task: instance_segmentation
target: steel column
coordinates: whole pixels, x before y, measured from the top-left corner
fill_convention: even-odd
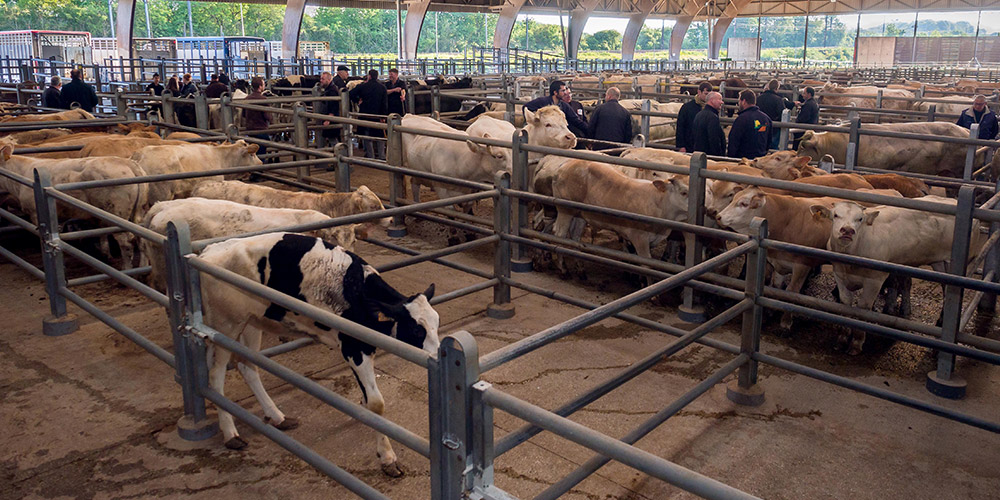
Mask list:
[[[282,31],[282,47],[281,58],[286,59],[296,59],[298,54],[297,50],[299,43],[300,31],[306,5],[306,0],[287,0]]]
[[[479,379],[478,348],[473,336],[464,330],[442,338],[436,359],[428,359],[429,431],[431,474],[431,498],[456,499],[464,497],[465,475],[471,464],[470,443],[477,441],[471,434],[485,435],[486,429],[479,429],[474,433],[470,431],[467,410],[471,405],[472,386]]]
[[[402,167],[402,133],[395,129],[400,125],[400,115],[393,114],[388,117],[387,122],[388,126],[386,131],[387,141],[386,163],[391,166]],[[392,171],[389,188],[390,194],[389,205],[394,207],[399,206],[398,199],[402,198],[405,192],[404,175],[398,172]],[[401,214],[392,217],[392,222],[386,233],[391,237],[401,237],[406,235],[405,217]]]
[[[749,357],[759,352],[762,320],[764,309],[757,299],[763,296],[766,264],[766,250],[760,243],[767,238],[767,221],[761,218],[754,218],[750,227],[750,235],[758,244],[753,253],[747,256],[747,263],[745,287],[746,299],[753,302],[753,307],[743,313],[741,332],[741,353]],[[763,403],[765,397],[763,389],[758,385],[758,362],[751,357],[748,362],[740,367],[737,381],[727,386],[727,396],[731,401],[742,405],[757,406]]]
[[[493,301],[487,308],[487,315],[492,318],[499,319],[508,319],[514,316],[515,311],[511,301],[511,293],[510,286],[504,280],[510,280],[512,251],[510,241],[503,237],[511,234],[511,199],[508,191],[511,186],[511,174],[507,172],[496,172],[495,177],[495,184],[499,191],[494,208],[494,233],[502,238],[497,242],[494,252],[494,278],[499,279],[498,283],[494,286]]]
[[[43,334],[49,336],[59,336],[72,333],[78,329],[77,315],[68,313],[66,298],[60,293],[60,289],[67,286],[65,274],[64,255],[60,247],[59,228],[56,200],[47,194],[46,189],[52,185],[49,173],[44,169],[34,169],[34,196],[38,221],[37,226],[40,237],[46,292],[49,297],[50,311],[51,315],[43,319]]]
[[[696,152],[691,156],[690,163],[688,197],[688,223],[699,226],[704,226],[704,206],[706,183],[701,173],[707,166],[707,159],[704,153]],[[682,293],[683,303],[678,309],[678,317],[683,321],[690,323],[701,323],[705,321],[704,307],[695,304],[694,289],[685,286]],[[696,234],[685,232],[685,268],[689,269],[701,263],[703,256],[703,244]]]

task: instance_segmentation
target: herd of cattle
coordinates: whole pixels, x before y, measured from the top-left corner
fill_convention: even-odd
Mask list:
[[[360,257],[351,252],[358,235],[364,236],[370,225],[339,226],[302,234],[278,232],[244,238],[223,238],[384,209],[379,197],[364,185],[350,193],[304,193],[240,182],[222,174],[72,191],[68,193],[115,216],[165,234],[169,223],[183,221],[190,227],[192,240],[219,239],[199,254],[206,261],[432,353],[438,346],[439,316],[430,303],[435,291],[433,283],[422,293],[406,296],[389,285]],[[735,182],[707,180],[705,198],[707,221],[729,230],[748,234],[753,217],[767,218],[772,239],[913,266],[930,265],[940,270],[949,257],[955,218],[886,206],[874,206]],[[56,128],[13,133],[0,138],[0,169],[31,179],[35,168],[49,171],[53,184],[165,174],[187,174],[261,165],[256,145],[244,143],[190,143],[195,134],[174,133],[162,138],[143,124],[115,125],[114,130],[77,132]],[[688,176],[531,152],[529,190],[560,199],[682,222],[688,221]],[[255,350],[260,348],[262,333],[306,335],[340,350],[357,378],[366,407],[381,415],[385,402],[376,384],[373,362],[374,347],[305,318],[263,298],[241,293],[209,276],[202,277],[205,323]],[[511,149],[475,143],[474,138],[510,140],[516,126],[485,113],[461,131],[427,116],[405,115],[402,126],[453,134],[466,141],[404,133],[402,140],[403,166],[414,170],[490,184],[498,171],[512,171]],[[826,153],[842,159],[847,134],[811,133],[804,136],[799,152],[781,151],[754,160],[708,161],[710,170],[953,204],[955,200],[935,194],[920,180],[889,173],[875,175],[831,174],[808,164]],[[863,157],[871,167],[939,175],[959,172],[966,149],[922,141],[917,150],[900,150],[909,142],[871,137],[862,140]],[[557,206],[552,224],[544,224],[553,207],[539,207],[537,220],[560,237],[580,237],[578,217],[590,225],[592,231],[610,230],[647,259],[670,235],[670,229]],[[522,113],[528,144],[569,150],[578,144],[559,108],[551,106]],[[124,268],[151,265],[149,284],[162,291],[165,287],[163,253],[159,245],[124,231],[113,235]],[[871,310],[889,274],[837,264],[832,267],[841,301],[851,306],[853,292],[861,290],[858,307]],[[827,262],[811,257],[774,251],[768,253],[773,285],[799,293],[810,272]],[[239,371],[258,399],[269,422],[281,429],[295,428],[297,421],[281,412],[267,394],[254,365],[237,362]],[[662,149],[630,148],[621,157],[689,168],[691,155]],[[32,188],[0,175],[0,187],[27,217],[37,222]],[[221,394],[230,352],[212,348],[210,355],[210,386]],[[377,436],[377,455],[386,474],[401,475],[387,437]],[[440,199],[457,195],[469,189],[413,178],[412,195],[419,200],[420,184],[429,185]],[[220,410],[220,422],[227,447],[244,448],[231,416]],[[884,124],[939,135],[951,135],[954,125],[943,123]],[[841,336],[841,346],[853,355],[861,351],[865,334],[853,331]],[[97,221],[89,214],[59,203],[59,221]],[[79,110],[24,119],[81,119]],[[23,149],[82,145],[82,149],[40,153]],[[105,239],[100,248],[111,259],[112,248]],[[907,294],[902,292],[902,313],[909,310]],[[785,315],[780,327],[791,328],[792,316]],[[889,280],[894,287],[905,288],[905,280]],[[663,111],[679,103],[661,103]]]

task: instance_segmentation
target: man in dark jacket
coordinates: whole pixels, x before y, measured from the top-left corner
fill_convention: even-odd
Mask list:
[[[388,97],[388,112],[398,114],[402,116],[406,113],[404,107],[406,92],[406,85],[405,81],[399,79],[398,69],[392,67],[388,72],[389,78],[385,85]]]
[[[319,84],[320,96],[325,97],[335,97],[340,95],[340,91],[335,82],[336,78],[328,71],[321,72]],[[340,116],[339,101],[322,101],[317,104],[316,113],[321,114]],[[322,136],[332,143],[340,142],[341,133],[341,129],[323,129]],[[323,126],[329,126],[331,121],[324,121]]]
[[[568,89],[563,81],[555,80],[550,84],[549,91],[549,95],[537,98],[525,104],[524,108],[534,112],[545,106],[554,105],[558,106],[563,112],[567,120],[568,125],[571,130],[575,127],[578,131],[585,132],[588,128],[587,123],[579,118],[570,105],[562,101],[563,95],[567,93]]]
[[[692,131],[694,119],[704,106],[708,95],[712,90],[712,85],[708,82],[701,82],[698,87],[698,90],[695,98],[688,101],[682,106],[678,113],[678,118],[676,126],[675,144],[680,152],[693,152],[694,148]]]
[[[620,90],[616,87],[611,87],[606,90],[605,102],[594,110],[589,121],[589,126],[587,136],[596,140],[620,143],[630,143],[632,139],[632,119],[628,111],[622,107],[618,101],[620,97]]]
[[[384,115],[388,114],[387,92],[385,87],[378,79],[378,71],[373,69],[368,72],[367,80],[350,91],[349,95],[352,102],[359,102],[359,113],[373,115]],[[385,159],[385,143],[381,141],[374,141],[370,139],[364,139],[363,145],[367,158]],[[373,137],[384,137],[383,130],[363,127],[358,129],[361,135]],[[370,116],[360,116],[361,120],[378,120]]]
[[[958,119],[957,124],[970,130],[973,123],[979,124],[978,139],[992,140],[996,138],[998,131],[998,121],[996,115],[987,107],[986,98],[982,95],[975,95],[972,107],[964,110]]]
[[[815,99],[815,90],[811,87],[806,87],[803,92],[804,102],[795,104],[801,107],[795,121],[796,123],[815,124],[819,124],[819,105]],[[801,138],[805,133],[801,131],[794,134],[793,150],[797,150]]]
[[[337,66],[337,71],[335,76],[333,76],[332,81],[336,89],[341,91],[346,89],[348,80],[350,76],[348,67],[344,65]]]
[[[191,73],[187,73],[183,75],[182,85],[180,89],[180,97],[186,97],[193,94],[197,93],[197,87],[193,81]]]
[[[777,91],[780,86],[780,81],[773,79],[767,83],[765,91],[761,95],[757,96],[757,106],[770,118],[772,122],[781,121],[782,112],[786,109],[792,109],[795,107],[793,102],[785,97],[778,94]],[[777,131],[773,131],[771,142],[769,146],[772,149],[777,149],[780,135]]]
[[[211,81],[209,85],[205,91],[205,96],[208,98],[219,98],[225,93],[229,90],[227,85],[221,83],[219,79],[219,75],[213,74],[211,77]]]
[[[263,111],[247,109],[243,111],[245,128],[250,136],[261,139],[270,140],[270,137],[266,131],[271,122],[270,113]],[[265,85],[263,78],[259,77],[252,77],[251,84],[252,93],[245,99],[249,100],[256,100],[265,99],[263,92]],[[257,152],[258,156],[266,155],[266,146],[261,144]]]
[[[161,78],[159,73],[153,73],[151,83],[145,87],[145,91],[147,94],[150,93],[157,96],[162,96],[164,90],[164,86],[160,82],[160,78]]]
[[[81,80],[81,72],[78,68],[71,71],[71,82],[63,87],[61,91],[61,100],[64,108],[68,109],[72,108],[73,103],[77,103],[80,108],[88,112],[93,112],[98,100],[96,93],[92,87]]]
[[[571,89],[567,86],[560,95],[561,102],[569,106],[575,115],[584,123],[588,123],[586,115],[581,102],[573,100]],[[577,129],[573,126],[569,126],[570,131],[579,137],[589,137],[587,134],[589,127],[584,129]],[[577,149],[584,149],[584,145],[582,142],[577,144]]]
[[[61,100],[61,90],[62,86],[61,79],[58,75],[54,75],[50,80],[50,85],[43,93],[41,103],[42,107],[59,109],[64,107]]]
[[[723,98],[719,92],[710,92],[707,97],[705,107],[696,115],[691,129],[693,144],[693,152],[703,152],[707,155],[718,156],[726,156],[726,138],[719,119],[719,113],[723,105]]]
[[[743,158],[754,159],[766,155],[772,136],[771,120],[765,113],[760,110],[756,104],[756,96],[752,90],[748,89],[740,92],[739,103],[740,111],[730,130],[727,156],[734,158]]]

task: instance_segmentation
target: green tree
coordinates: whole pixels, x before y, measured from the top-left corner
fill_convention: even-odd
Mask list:
[[[621,49],[622,34],[616,30],[603,30],[586,37],[586,49],[590,50],[607,51],[613,51]],[[583,40],[580,44],[583,45]]]

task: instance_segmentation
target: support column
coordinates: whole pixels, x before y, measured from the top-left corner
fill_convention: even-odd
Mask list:
[[[297,50],[299,42],[300,31],[306,4],[306,0],[287,0],[282,32],[282,49],[281,58],[286,59],[292,59],[297,58]]]
[[[136,0],[118,0],[118,5],[116,37],[116,41],[118,49],[118,56],[130,59],[133,36],[134,15],[136,4]]]
[[[412,60],[416,59],[417,53],[417,49],[420,33],[425,16],[430,4],[430,0],[420,0],[407,4],[407,13],[403,30],[404,44],[404,54],[407,60]]]
[[[597,6],[599,0],[584,0],[577,8],[571,11],[567,39],[566,55],[567,59],[576,59],[578,54],[579,45],[582,38],[583,31],[591,13]]]
[[[709,41],[709,59],[719,59],[720,50],[726,32],[735,18],[729,17],[721,17],[715,22],[711,38]]]
[[[683,40],[690,25],[694,18],[693,16],[678,16],[676,23],[672,30],[670,44],[670,55],[669,60],[674,61],[679,60],[679,56],[681,51]]]
[[[651,0],[640,0],[638,7],[639,11],[632,14],[629,18],[628,24],[623,35],[622,46],[622,61],[632,61],[634,58],[634,54],[638,38],[645,21],[654,7],[655,3]]]
[[[508,49],[512,30],[516,22],[516,18],[521,8],[527,0],[507,0],[501,9],[497,23],[493,40],[493,48],[498,49]]]

